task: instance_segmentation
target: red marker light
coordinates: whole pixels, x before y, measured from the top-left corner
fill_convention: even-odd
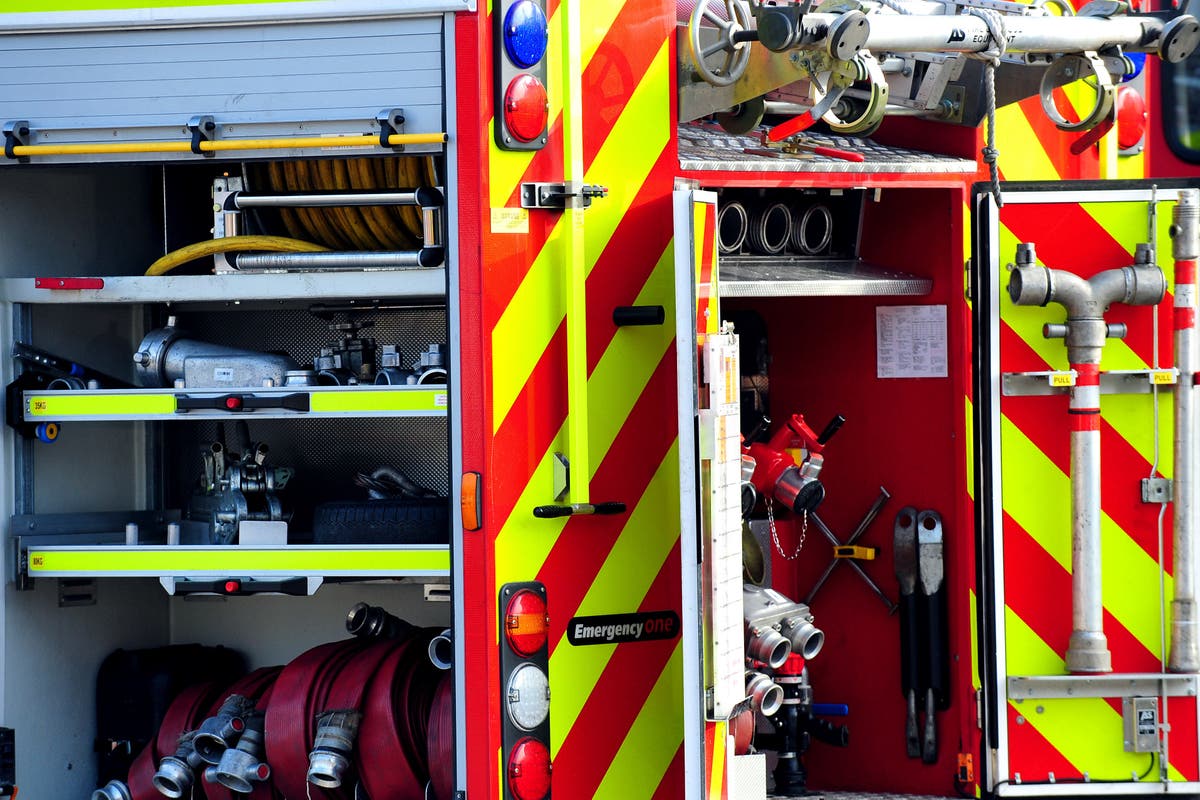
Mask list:
[[[522,589],[514,594],[505,608],[504,628],[505,636],[511,649],[521,657],[528,657],[536,653],[544,647],[547,641],[549,620],[544,599],[537,593],[528,589]]]
[[[225,398],[225,405],[228,410],[240,410],[243,406],[243,401],[241,397],[235,396],[230,396]]]
[[[517,800],[542,800],[549,794],[551,781],[551,764],[548,747],[542,742],[529,736],[517,742],[508,759],[507,773],[510,791]]]
[[[1134,86],[1120,86],[1117,93],[1117,136],[1120,149],[1125,150],[1131,149],[1141,142],[1145,134],[1147,123],[1147,113],[1145,100]]]
[[[238,592],[240,589],[240,582],[233,580],[227,580],[224,585],[224,590],[228,593],[232,594]]]
[[[521,142],[531,142],[541,135],[546,128],[548,120],[548,100],[545,86],[532,74],[523,74],[513,79],[507,88],[504,101],[504,115],[505,123],[510,133]]]

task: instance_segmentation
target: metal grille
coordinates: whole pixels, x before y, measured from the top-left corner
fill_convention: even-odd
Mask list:
[[[687,124],[678,128],[680,166],[686,170],[702,170],[770,172],[868,173],[873,172],[912,173],[969,173],[975,171],[976,165],[974,161],[884,145],[863,138],[804,132],[805,142],[862,153],[864,162],[852,162],[806,152],[795,156],[775,156],[744,152],[763,149],[762,141],[757,136],[735,136],[710,126]]]

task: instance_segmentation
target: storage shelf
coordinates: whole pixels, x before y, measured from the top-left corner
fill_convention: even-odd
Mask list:
[[[213,578],[354,577],[446,577],[450,570],[450,554],[448,545],[344,546],[308,545],[251,546],[134,546],[122,545],[44,546],[30,545],[26,551],[26,572],[30,578],[138,577]]]
[[[427,301],[446,298],[446,273],[444,268],[413,268],[405,269],[239,274],[224,275],[103,277],[89,280],[102,282],[102,288],[75,289],[37,288],[35,278],[11,278],[0,281],[0,299],[16,303],[61,304],[89,302],[119,303],[216,302],[277,300],[320,300],[327,303],[331,300],[373,298],[398,298]],[[53,281],[41,280],[45,284],[54,285]]]
[[[931,292],[933,280],[882,268],[857,259],[818,260],[797,257],[723,256],[719,262],[720,292],[725,297],[876,296],[923,295]]]
[[[345,387],[285,387],[249,389],[183,389],[27,391],[23,393],[25,422],[74,422],[97,421],[239,419],[283,419],[345,417],[426,417],[447,415],[448,394],[446,386],[370,386]],[[212,408],[187,408],[188,404],[212,404]],[[279,404],[275,407],[252,407],[262,403]]]

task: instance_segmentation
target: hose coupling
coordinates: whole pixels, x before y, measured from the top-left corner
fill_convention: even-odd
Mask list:
[[[777,668],[783,664],[791,653],[791,643],[783,634],[771,627],[764,627],[748,626],[747,630],[746,653],[747,657],[755,661],[765,664],[773,669]]]
[[[354,605],[347,615],[346,624],[347,631],[353,635],[366,638],[402,638],[415,628],[411,624],[391,614],[381,607],[373,606],[361,602]]]
[[[451,670],[453,663],[453,637],[451,629],[445,629],[438,635],[432,638],[428,646],[427,651],[430,662],[441,671]]]
[[[236,748],[230,748],[225,750],[214,773],[215,782],[235,792],[250,793],[254,788],[253,783],[267,780],[271,773],[269,765],[261,760],[263,751],[263,733],[265,721],[265,714],[259,710],[247,715],[245,728],[238,741]]]
[[[746,682],[746,696],[751,702],[751,708],[756,712],[768,717],[772,716],[779,710],[782,705],[784,697],[783,689],[767,676],[761,673],[747,670],[745,674]]]
[[[194,742],[195,732],[190,732],[181,737],[175,754],[163,758],[152,780],[153,785],[160,793],[169,798],[181,798],[189,796],[195,781],[195,771],[205,762],[195,751]]]
[[[253,709],[254,703],[242,695],[232,694],[224,701],[217,714],[205,720],[195,733],[193,744],[196,754],[207,764],[214,765],[219,763],[224,752],[235,744],[246,728],[245,716]]]
[[[813,624],[813,617],[809,614],[805,614],[783,620],[781,627],[781,634],[790,641],[792,652],[800,655],[806,660],[813,658],[820,652],[823,646],[825,634]],[[807,606],[798,603],[797,606],[807,611]]]
[[[355,710],[327,711],[318,717],[318,725],[313,748],[309,755],[309,765],[307,780],[314,785],[324,788],[337,788],[341,786],[345,772],[350,767],[362,714]]]
[[[91,800],[132,800],[132,795],[128,787],[124,782],[113,780],[100,789],[94,790]]]

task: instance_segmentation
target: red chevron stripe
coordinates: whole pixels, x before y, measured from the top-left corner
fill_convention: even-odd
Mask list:
[[[1014,778],[1019,773],[1023,782],[1046,780],[1051,772],[1057,778],[1078,777],[1082,772],[1069,761],[1039,732],[1028,722],[1018,724],[1017,719],[1021,715],[1011,704],[1008,708],[1009,750],[1009,772]]]
[[[665,221],[672,219],[672,198],[670,192],[643,192],[635,199],[626,215],[603,251],[587,281],[588,309],[587,321],[588,341],[588,371],[590,375],[617,334],[617,329],[612,320],[612,312],[615,307],[633,304],[642,288],[673,238],[672,226]],[[668,187],[678,164],[670,147],[663,150],[644,183],[646,187]],[[622,280],[612,280],[611,275],[624,272]],[[637,335],[636,329],[626,330],[625,336]]]
[[[555,757],[555,775],[570,775],[571,786],[566,797],[593,797],[629,731],[641,714],[643,706],[678,644],[678,639],[621,644],[616,647],[601,676]],[[678,540],[639,607],[640,612],[678,608],[680,594],[679,545]]]
[[[567,387],[560,371],[566,362],[566,329],[565,321],[558,328],[492,441],[492,454],[504,466],[490,475],[489,486],[495,523],[493,530],[497,532],[502,529],[534,471],[548,450],[567,413]]]
[[[1167,718],[1171,727],[1170,734],[1170,763],[1189,781],[1200,781],[1200,755],[1197,744],[1200,740],[1200,732],[1197,727],[1197,699],[1192,697],[1177,697],[1167,699]]]
[[[1152,558],[1157,559],[1157,526],[1158,506],[1140,503],[1140,494],[1129,490],[1130,482],[1150,474],[1150,463],[1107,422],[1101,422],[1101,445],[1104,467],[1101,472],[1102,505],[1104,512]],[[1067,401],[1065,397],[1005,397],[1002,402],[1002,412],[1021,432],[1065,474],[1070,474],[1069,437],[1065,428]],[[1006,371],[1044,370],[1051,368],[1006,324],[1001,324],[1002,369]],[[1167,536],[1165,559],[1170,564],[1170,542]]]
[[[651,800],[682,800],[685,795],[684,756],[683,745],[681,744],[657,788]]]
[[[1079,157],[1070,153],[1070,145],[1082,134],[1061,132],[1042,111],[1040,98],[1035,96],[1022,101],[1018,105],[1040,144],[1062,179],[1095,179],[1099,177],[1098,149],[1091,148]],[[1060,89],[1055,91],[1055,100],[1067,119],[1072,120],[1076,116],[1070,103]],[[1001,149],[1000,165],[1004,165],[1003,144],[1003,131],[1001,128],[999,145]],[[1046,180],[1054,179],[1054,175],[1038,176]]]
[[[1069,571],[1064,568],[1013,519],[1006,513],[1004,519],[1005,551],[1005,604],[1049,646],[1061,657],[1065,658],[1071,627],[1071,577]],[[1104,629],[1112,655],[1114,672],[1156,672],[1162,667],[1158,658],[1106,610],[1104,614]]]
[[[1020,241],[1033,242],[1037,245],[1038,257],[1048,267],[1068,270],[1087,277],[1101,270],[1129,265],[1132,260],[1131,253],[1081,206],[1075,203],[1039,204],[1009,204],[1002,209],[1001,220]],[[1124,343],[1146,364],[1153,364],[1153,328],[1151,310],[1117,303],[1105,315],[1107,322],[1127,324],[1129,331]],[[1171,352],[1171,319],[1173,300],[1169,291],[1162,302],[1159,329],[1160,362],[1169,362]],[[1056,309],[1056,315],[1062,315],[1061,309]]]
[[[596,499],[625,501],[631,513],[641,497],[622,496],[634,486],[639,493],[648,485],[678,435],[674,425],[663,425],[664,409],[671,409],[675,396],[674,346],[668,348],[609,451],[592,478],[591,493]],[[628,515],[607,517],[576,517],[568,520],[537,576],[554,594],[556,610],[550,628],[551,655],[565,633],[567,621],[575,614],[628,521]]]
[[[589,376],[618,333],[611,319],[612,309],[623,301],[630,302],[649,277],[671,239],[671,229],[663,221],[670,218],[670,193],[645,190],[641,196],[660,196],[659,200],[635,201],[634,210],[623,217],[588,278],[586,288],[589,297],[588,314]],[[507,460],[504,478],[492,489],[495,508],[501,527],[566,417],[567,410],[566,385],[558,373],[566,361],[565,320],[558,329],[498,430],[495,439],[497,452],[525,453],[528,461]],[[647,189],[670,185],[672,160],[665,148],[644,185]]]

